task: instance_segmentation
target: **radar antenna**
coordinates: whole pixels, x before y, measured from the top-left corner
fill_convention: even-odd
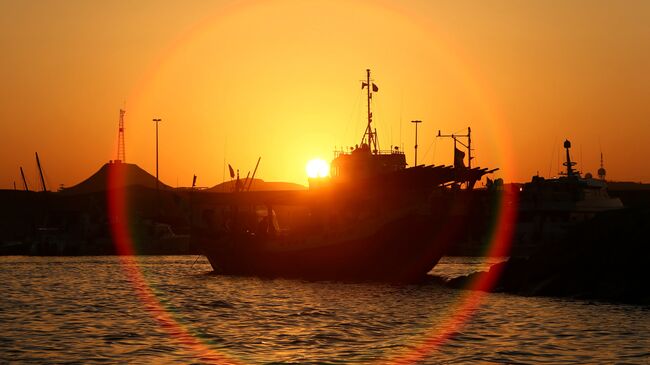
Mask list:
[[[578,163],[571,161],[569,151],[571,147],[571,143],[569,140],[565,140],[564,145],[563,145],[566,151],[566,162],[562,163],[564,164],[562,165],[566,167],[566,176],[570,177],[575,176],[577,176],[579,173],[572,168]]]

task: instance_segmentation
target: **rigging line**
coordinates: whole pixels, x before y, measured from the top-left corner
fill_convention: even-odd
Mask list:
[[[354,127],[355,131],[365,131],[367,120],[367,113],[365,107],[366,106],[361,106],[361,100],[357,108],[357,115],[355,121]],[[363,90],[362,90],[359,98],[363,97],[364,100],[366,98],[363,94]],[[352,139],[356,142],[358,137],[358,136],[355,135]],[[362,128],[358,128],[359,126],[361,124]]]
[[[400,115],[399,124],[400,122],[399,129],[399,141],[400,149],[403,143],[402,138],[402,131],[403,111],[403,105],[404,97],[403,86],[401,90],[400,110]]]
[[[352,139],[348,139],[348,136],[351,124],[354,124],[354,128],[356,129],[358,123],[360,110],[359,111],[359,106],[362,94],[362,92],[358,94],[358,98],[356,100],[353,107],[350,111],[349,116],[347,123],[345,123],[345,127],[341,141],[342,140],[346,141]],[[355,115],[355,111],[356,113],[356,118]]]
[[[555,137],[553,141],[550,160],[549,167],[548,178],[551,178],[552,169],[553,161],[555,153],[555,146],[557,142],[557,137]]]
[[[387,126],[386,119],[381,116],[385,116],[385,105],[378,101],[375,105],[374,110],[377,110],[379,112],[376,120],[373,112],[373,122],[376,121],[376,125],[373,129],[373,131],[378,129],[377,126],[380,126],[379,130],[387,131],[386,124]],[[377,147],[378,150],[381,150],[381,147],[378,135],[375,135]],[[373,99],[377,98],[376,95],[379,93],[373,93]]]
[[[582,170],[583,173],[585,171],[583,163],[582,145],[583,144],[580,144],[580,160],[579,165],[580,163],[580,167]]]
[[[435,158],[437,147],[437,139],[434,138],[434,148],[432,158],[432,165],[435,165]]]
[[[423,157],[423,160],[426,160],[426,156],[427,158],[429,151],[430,153],[431,148],[435,143],[435,139],[436,141],[435,137],[433,140],[432,138],[432,142],[429,145]]]
[[[556,150],[557,148],[557,170],[559,174],[560,172],[560,160],[561,148],[557,147]]]
[[[227,138],[228,137],[224,136],[224,151],[223,156],[222,175],[222,184],[225,183],[225,178],[226,162],[227,144]]]

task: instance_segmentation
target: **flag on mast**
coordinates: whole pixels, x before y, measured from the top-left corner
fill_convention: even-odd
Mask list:
[[[454,155],[454,167],[457,168],[465,168],[464,162],[465,152],[462,151],[457,148],[455,148]]]
[[[372,83],[372,91],[374,92],[378,92],[378,86],[376,84]],[[362,82],[362,89],[368,86],[368,84],[364,82]]]

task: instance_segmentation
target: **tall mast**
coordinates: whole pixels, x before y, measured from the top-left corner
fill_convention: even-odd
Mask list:
[[[414,157],[414,166],[417,166],[417,161],[418,141],[418,124],[419,124],[423,121],[419,120],[414,120],[411,122],[415,124],[415,141],[414,152],[415,150]]]
[[[126,111],[120,108],[119,128],[118,135],[118,146],[117,157],[116,161],[126,162],[125,157],[125,137],[124,118]]]
[[[600,156],[600,167],[598,170],[598,175],[600,179],[600,180],[605,181],[606,173],[603,162],[603,155],[601,151]]]
[[[42,190],[43,192],[47,191],[43,173],[39,158],[37,151],[35,154],[36,158],[36,160],[40,176],[42,186]]]
[[[24,188],[25,191],[29,191],[28,185],[26,180],[22,166],[21,165],[20,169],[22,180],[23,180]]]
[[[374,132],[371,125],[372,121],[372,114],[371,109],[372,91],[378,91],[377,85],[371,83],[370,74],[370,69],[366,69],[367,75],[366,82],[362,82],[362,88],[367,87],[367,127],[364,133],[361,144],[367,143],[369,147],[373,153],[378,153],[377,140],[377,134],[375,129]]]
[[[467,135],[468,141],[468,147],[467,145],[468,151],[468,168],[471,169],[472,164],[472,160],[473,158],[471,152],[472,151],[471,146],[471,127],[468,127],[468,131]]]

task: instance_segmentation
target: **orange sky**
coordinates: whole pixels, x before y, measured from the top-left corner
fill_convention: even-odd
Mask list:
[[[583,172],[595,172],[602,148],[609,179],[650,182],[650,67],[650,1],[601,2],[596,1],[536,2],[508,1],[474,2],[294,0],[244,1],[1,1],[0,6],[0,137],[0,188],[11,188],[15,180],[20,185],[19,165],[24,167],[32,187],[37,181],[33,152],[39,152],[50,187],[71,186],[83,180],[116,155],[119,108],[126,106],[126,160],[155,173],[153,117],[160,117],[160,177],[166,184],[188,186],[194,173],[201,187],[222,182],[224,158],[245,175],[262,155],[258,177],[306,184],[305,163],[316,156],[331,160],[333,148],[358,144],[364,127],[364,98],[359,84],[369,67],[380,90],[375,96],[374,114],[381,148],[404,145],[409,163],[413,161],[413,119],[421,119],[419,163],[451,164],[451,141],[434,139],[437,132],[462,132],[471,124],[477,165],[502,168],[498,175],[508,181],[528,181],[533,174],[557,174],[562,141],[567,137],[574,143],[573,155]]]

